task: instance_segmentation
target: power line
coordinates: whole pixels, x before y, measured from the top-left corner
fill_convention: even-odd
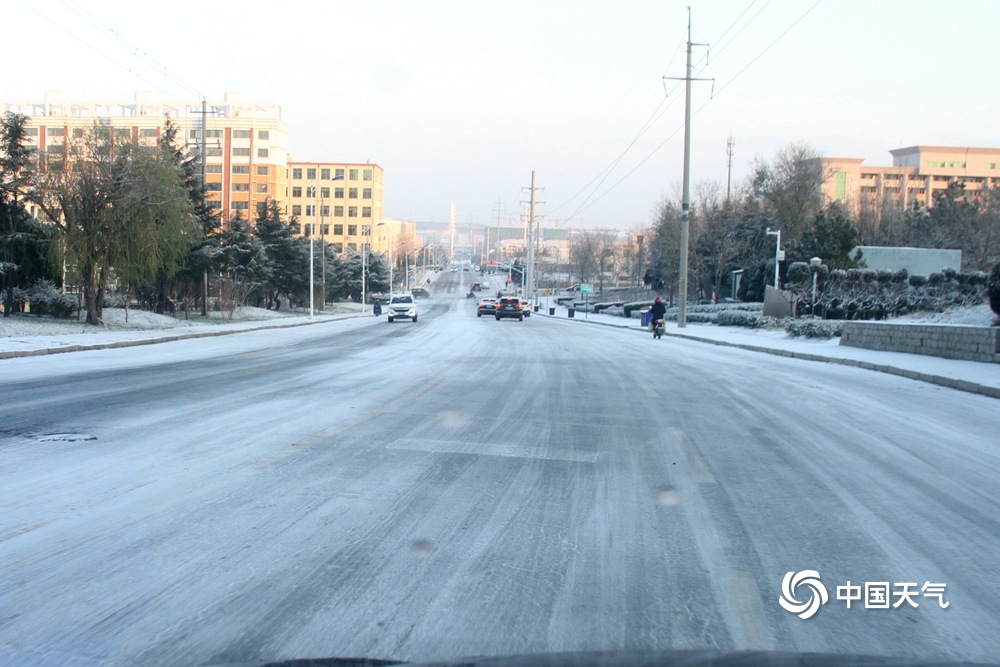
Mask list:
[[[693,112],[693,116],[697,115],[725,89],[762,57],[822,2],[822,0],[818,0],[801,15],[760,53],[749,62],[713,94],[711,98],[707,100]],[[602,199],[619,185],[626,180],[676,136],[684,128],[682,123],[655,148],[621,178],[613,184],[596,198],[580,206],[566,221],[570,220],[579,213],[591,207]]]
[[[109,33],[117,43],[135,58],[149,66],[159,74],[173,83],[201,97],[201,92],[197,90],[175,75],[139,47],[126,40],[123,35],[111,27],[105,24],[87,9],[70,0],[61,0],[61,3],[100,31]]]

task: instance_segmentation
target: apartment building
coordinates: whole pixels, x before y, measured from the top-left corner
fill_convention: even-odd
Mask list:
[[[821,191],[824,204],[835,201],[840,202],[856,213],[862,204],[879,206],[886,203],[893,203],[902,207],[917,207],[932,206],[937,192],[947,189],[950,182],[959,181],[965,185],[967,192],[974,193],[985,188],[1000,187],[1000,148],[951,147],[918,145],[889,151],[893,158],[892,166],[884,167],[865,166],[861,158],[820,158],[825,176]]]
[[[134,139],[143,143],[155,143],[161,134],[165,116],[169,116],[180,130],[179,139],[189,151],[199,153],[204,149],[208,205],[220,211],[224,223],[237,213],[253,219],[257,204],[270,197],[283,198],[287,189],[288,173],[288,130],[279,105],[257,102],[251,94],[227,92],[221,101],[172,101],[157,93],[137,92],[132,100],[81,100],[61,91],[49,91],[40,99],[16,100],[0,100],[0,109],[26,115],[31,118],[28,133],[41,154],[53,158],[60,155],[67,140],[80,137],[96,124],[107,128],[118,137]]]
[[[287,214],[297,220],[302,234],[315,233],[315,237],[331,244],[337,253],[349,249],[360,250],[364,243],[377,252],[383,251],[379,240],[385,237],[379,228],[383,223],[383,169],[378,165],[369,162],[365,164],[291,161],[288,165],[289,175],[287,190],[283,197]]]

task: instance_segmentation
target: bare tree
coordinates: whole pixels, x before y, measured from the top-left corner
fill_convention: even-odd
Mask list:
[[[766,203],[768,212],[773,217],[774,225],[783,229],[783,238],[792,241],[800,236],[807,222],[820,208],[820,190],[826,176],[818,152],[803,143],[794,143],[779,151],[771,163],[757,160],[751,180],[752,191]]]

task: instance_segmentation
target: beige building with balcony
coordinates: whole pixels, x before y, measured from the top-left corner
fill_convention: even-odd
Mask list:
[[[856,214],[863,204],[878,206],[891,203],[904,208],[933,206],[935,193],[947,189],[950,182],[957,181],[965,185],[967,192],[974,193],[985,188],[1000,187],[1000,148],[951,147],[918,145],[889,151],[893,159],[893,166],[885,167],[864,166],[861,158],[820,158],[825,176],[821,191],[823,203],[841,202]]]

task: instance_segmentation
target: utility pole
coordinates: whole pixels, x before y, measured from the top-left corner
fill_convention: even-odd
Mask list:
[[[528,217],[526,221],[527,229],[526,239],[527,247],[527,255],[523,287],[529,299],[534,300],[535,296],[535,283],[536,279],[535,272],[536,246],[538,234],[535,211],[537,202],[536,197],[536,171],[531,171],[531,180]]]
[[[201,190],[202,207],[206,207],[207,189],[207,115],[218,113],[218,109],[214,108],[209,112],[206,100],[203,96],[200,110],[196,109],[189,109],[189,113],[200,113],[201,117],[201,134],[200,141],[196,143],[196,147],[200,154],[201,181],[202,191]],[[207,304],[208,294],[208,272],[203,270],[202,291],[202,316],[207,318],[208,314]]]
[[[688,285],[688,273],[690,222],[689,218],[690,204],[690,152],[691,130],[691,82],[695,80],[712,80],[692,78],[692,49],[693,45],[708,46],[703,43],[692,43],[691,38],[691,10],[688,6],[688,33],[686,59],[686,76],[682,78],[685,82],[685,118],[682,211],[679,272],[678,327],[682,328],[686,326],[686,313]],[[676,77],[663,77],[669,79],[680,79]]]
[[[495,257],[496,265],[498,268],[500,264],[501,232],[501,223],[505,213],[501,197],[498,197],[496,216],[496,233],[494,241],[495,243]]]
[[[727,168],[727,191],[726,204],[728,209],[730,203],[731,187],[731,172],[735,141],[734,137],[730,136],[727,140],[727,147],[726,149],[728,161]]]
[[[450,207],[449,227],[450,243],[450,251],[449,258],[453,263],[455,256],[455,237],[456,233],[455,210],[455,206],[453,202]]]

